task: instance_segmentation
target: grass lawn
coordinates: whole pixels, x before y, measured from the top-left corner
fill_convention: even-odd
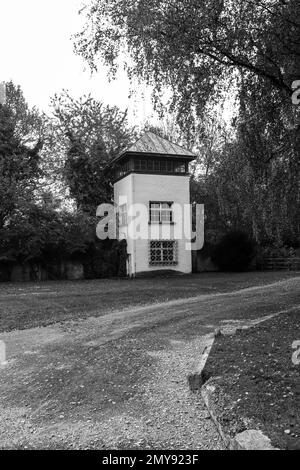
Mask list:
[[[280,272],[250,272],[248,273],[207,273],[191,275],[129,280],[129,279],[118,280],[120,279],[81,281],[74,282],[68,281],[37,283],[0,283],[0,331],[9,331],[15,329],[24,329],[39,326],[43,326],[67,320],[83,319],[92,316],[101,316],[112,311],[201,295],[222,292],[228,292],[257,285],[263,285],[296,276],[298,273]]]
[[[249,429],[259,429],[270,438],[273,446],[282,449],[300,449],[300,365],[295,364],[292,360],[292,356],[295,351],[292,346],[295,341],[300,340],[300,311],[291,311],[268,320],[255,327],[245,330],[238,330],[234,336],[221,336],[216,339],[204,371],[205,378],[214,377],[220,377],[216,381],[218,389],[218,419],[231,435]]]

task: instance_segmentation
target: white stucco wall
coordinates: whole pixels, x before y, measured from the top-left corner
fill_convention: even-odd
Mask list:
[[[133,181],[133,175],[131,174],[126,177],[120,180],[114,184],[114,203],[118,206],[127,203],[128,208],[133,202],[132,197],[133,193],[133,189],[132,185]],[[134,241],[130,238],[128,238],[127,227],[125,226],[119,228],[119,239],[127,239],[127,252],[129,255],[129,260],[130,266],[128,266],[128,274],[130,275],[135,273],[134,247]]]
[[[119,181],[114,186],[114,191],[115,203],[119,205],[120,196],[127,197],[127,202],[129,208],[131,204],[143,204],[148,211],[150,201],[170,201],[182,207],[190,202],[189,176],[137,174],[133,173]],[[178,263],[173,266],[149,266],[149,240],[139,239],[135,241],[127,237],[126,228],[120,226],[120,233],[124,233],[128,244],[128,252],[131,256],[131,274],[162,269],[171,269],[185,273],[190,273],[192,269],[191,258],[191,251],[186,249],[186,243],[190,241],[191,233],[191,221],[188,213],[186,213],[185,226],[185,235],[180,230],[180,239],[177,240],[178,246]],[[151,239],[172,239],[174,236],[167,236],[163,233],[159,233],[159,230],[166,230],[159,225],[151,225]],[[178,230],[181,225],[182,215],[174,213],[174,226],[171,226],[171,235],[174,230]]]

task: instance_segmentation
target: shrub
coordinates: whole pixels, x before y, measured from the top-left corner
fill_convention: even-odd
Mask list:
[[[84,267],[84,274],[86,279],[109,277],[126,277],[127,246],[125,241],[109,240],[99,240],[96,236],[96,227],[97,219],[80,212],[71,213],[63,212],[57,212],[51,208],[42,207],[32,204],[23,211],[15,216],[6,227],[0,229],[0,281],[9,280],[12,267],[19,264],[41,265],[47,272],[51,279],[64,279],[64,263],[69,261],[80,262]]]
[[[246,271],[255,255],[255,246],[254,242],[246,233],[238,231],[232,231],[225,235],[216,246],[213,252],[212,260],[218,267],[221,271]]]

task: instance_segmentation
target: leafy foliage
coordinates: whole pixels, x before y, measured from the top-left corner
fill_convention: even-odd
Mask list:
[[[172,105],[178,107],[178,118],[188,126],[192,117],[189,110],[194,109],[196,115],[201,116],[209,99],[219,100],[226,86],[230,83],[235,83],[239,88],[241,81],[240,74],[263,79],[272,88],[277,89],[285,95],[292,95],[291,85],[293,80],[299,77],[300,33],[300,6],[298,0],[238,0],[234,1],[214,0],[173,0],[115,0],[108,2],[104,0],[90,0],[89,6],[82,10],[86,17],[85,28],[76,36],[76,49],[89,63],[92,68],[96,68],[99,58],[115,73],[118,66],[118,62],[124,51],[129,53],[133,60],[127,62],[129,77],[135,76],[146,81],[155,87],[157,100],[164,86],[169,86],[173,92]]]
[[[66,91],[52,100],[52,105],[54,114],[52,124],[55,141],[60,147],[60,164],[59,173],[63,176],[71,197],[75,199],[77,207],[94,215],[97,207],[100,203],[110,201],[112,195],[111,182],[111,174],[107,166],[109,162],[131,143],[134,137],[134,130],[129,127],[127,121],[127,112],[122,112],[116,107],[105,106],[102,102],[97,101],[88,96],[75,100]]]
[[[205,0],[200,2],[196,0],[175,1],[163,0],[115,0],[108,2],[101,0],[91,0],[83,12],[87,20],[85,27],[76,37],[76,50],[95,69],[100,61],[109,66],[112,75],[116,72],[124,53],[131,55],[127,67],[129,77],[147,81],[154,89],[154,102],[158,108],[163,101],[161,97],[168,87],[172,93],[169,110],[177,115],[177,119],[186,140],[200,155],[193,170],[192,189],[192,200],[206,205],[206,241],[215,243],[228,230],[244,230],[261,245],[298,246],[300,238],[300,190],[299,185],[300,153],[300,127],[299,112],[291,103],[292,82],[300,77],[300,3],[296,0]],[[230,129],[212,115],[226,97],[234,97],[237,114]]]
[[[36,107],[30,108],[24,97],[21,87],[16,85],[12,81],[5,83],[6,91],[6,106],[10,111],[10,122],[14,129],[14,136],[23,144],[32,147],[38,142],[44,141],[46,124],[45,117]]]
[[[0,105],[0,228],[9,222],[15,211],[19,210],[31,200],[38,183],[38,179],[41,175],[40,166],[40,153],[42,146],[42,118],[34,111],[29,110],[20,89],[9,83],[7,86],[7,100],[6,104]]]
[[[59,212],[48,206],[39,207],[35,204],[31,204],[22,213],[15,216],[7,227],[0,229],[0,259],[1,265],[11,266],[15,264],[26,264],[39,263],[56,278],[60,278],[62,274],[56,267],[69,260],[78,261],[84,265],[85,278],[94,278],[116,276],[126,276],[126,244],[111,240],[101,241],[97,239],[95,233],[96,219],[80,212],[70,213],[61,211]]]
[[[41,115],[34,109],[30,109],[24,99],[21,89],[10,82],[7,86],[7,100],[5,105],[0,105],[0,259],[5,279],[9,279],[11,266],[15,264],[28,264],[41,263],[53,277],[58,278],[62,275],[60,265],[68,260],[79,260],[84,266],[86,277],[122,276],[126,274],[126,247],[114,241],[99,241],[95,235],[96,217],[91,217],[88,212],[94,215],[97,205],[108,197],[110,191],[109,178],[104,172],[106,163],[131,141],[132,131],[127,128],[126,113],[122,113],[116,108],[106,107],[90,98],[74,101],[66,94],[56,98],[55,119],[49,119]],[[82,210],[69,212],[61,208],[56,198],[43,181],[47,183],[53,154],[48,150],[54,142],[66,152],[67,159],[63,166],[57,163],[58,174],[66,179],[71,194],[76,200]],[[42,153],[43,140],[47,144]],[[63,146],[59,136],[64,140]]]
[[[9,225],[1,230],[1,258],[21,263],[26,262],[44,260],[55,258],[59,259],[64,257],[69,258],[84,251],[88,242],[91,240],[91,224],[84,218],[78,214],[73,215],[68,213],[57,212],[50,207],[40,207],[35,204],[30,204],[22,212],[15,215],[11,220]]]

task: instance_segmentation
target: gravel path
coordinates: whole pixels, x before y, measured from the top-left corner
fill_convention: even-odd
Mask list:
[[[196,358],[200,357],[207,343],[206,336],[191,341],[172,340],[168,349],[148,351],[144,354],[152,360],[151,374],[146,380],[126,388],[128,397],[125,401],[113,401],[109,399],[111,407],[99,411],[99,406],[92,411],[87,409],[82,413],[83,402],[74,402],[75,409],[71,414],[61,411],[51,422],[42,418],[50,402],[44,402],[44,407],[31,407],[29,402],[17,407],[0,407],[1,425],[1,448],[31,448],[122,449],[223,449],[218,433],[199,395],[190,392],[187,383],[187,371],[193,370]],[[128,392],[131,387],[132,393]]]
[[[225,321],[243,319],[252,319],[278,312],[285,308],[292,308],[300,303],[300,278],[295,278],[267,286],[219,294],[214,294],[136,309],[116,312],[97,318],[90,318],[83,321],[66,322],[47,327],[1,334],[0,339],[6,341],[8,365],[0,369],[0,448],[36,448],[145,449],[218,449],[222,447],[216,431],[202,403],[200,396],[189,391],[186,377],[203,350],[206,335]]]
[[[154,448],[165,449],[222,449],[223,445],[199,394],[194,394],[189,391],[186,378],[187,371],[193,370],[196,357],[200,357],[207,343],[206,338],[204,337],[189,342],[177,341],[172,341],[172,349],[153,353],[158,360],[157,366],[151,380],[145,387],[145,393],[151,413],[147,416],[147,434],[145,438],[145,445],[149,441]]]

